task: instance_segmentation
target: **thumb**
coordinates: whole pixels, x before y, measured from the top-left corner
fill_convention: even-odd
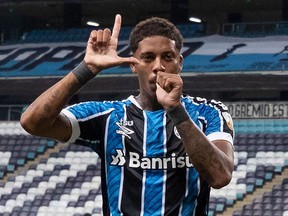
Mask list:
[[[157,83],[156,84],[156,92],[157,98],[161,98],[166,94],[168,93]]]
[[[139,60],[134,57],[130,56],[132,57],[122,57],[121,60],[122,58],[122,63],[135,64],[139,64],[140,63]]]
[[[167,95],[167,93],[157,82],[156,85],[156,95],[158,103],[162,105],[165,110],[168,107],[166,106],[167,100],[165,99]]]

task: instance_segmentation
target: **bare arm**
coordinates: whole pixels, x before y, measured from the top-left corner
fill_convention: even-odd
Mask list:
[[[188,116],[188,115],[180,103],[180,99],[182,92],[182,88],[183,84],[182,80],[178,74],[169,74],[161,72],[158,72],[157,77],[157,90],[156,92],[158,101],[169,113],[172,109],[176,110],[170,116],[174,122],[178,122],[176,126],[191,162],[203,178],[214,188],[220,188],[226,185],[231,181],[234,163],[233,145],[225,140],[216,140],[211,142],[192,120]],[[179,109],[173,109],[178,107]]]
[[[228,184],[232,178],[233,166],[234,166],[233,159],[233,149],[232,144],[227,141],[223,140],[217,140],[212,142],[208,140],[204,134],[199,129],[191,120],[187,120],[177,126],[177,129],[185,146],[188,156],[189,154],[190,161],[204,179],[214,188],[220,188]]]
[[[66,106],[70,99],[81,87],[76,78],[72,73],[70,73],[53,86],[40,95],[26,110],[22,115],[20,121],[23,128],[28,132],[34,135],[52,138],[56,139],[60,141],[67,141],[71,135],[72,129],[69,121],[66,116],[60,114],[61,110]]]
[[[34,135],[47,137],[56,139],[60,141],[67,141],[70,137],[72,132],[72,128],[69,121],[66,116],[61,115],[61,111],[68,103],[71,98],[84,84],[75,73],[70,72],[70,73],[57,83],[39,96],[27,109],[22,115],[20,122],[23,128],[28,132]],[[93,30],[90,35],[87,45],[84,60],[84,70],[78,69],[77,73],[81,75],[80,77],[85,77],[85,71],[90,73],[88,77],[96,76],[101,70],[123,64],[138,63],[138,60],[132,57],[122,58],[117,55],[117,50],[118,38],[121,26],[121,16],[116,14],[112,35],[110,29],[98,30],[99,31]]]

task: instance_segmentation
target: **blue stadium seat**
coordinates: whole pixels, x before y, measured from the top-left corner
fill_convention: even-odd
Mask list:
[[[69,212],[74,212],[74,215],[87,213],[101,215],[101,198],[100,169],[101,163],[97,163],[97,156],[88,148],[82,146],[74,145],[62,146],[53,153],[47,158],[43,156],[46,150],[55,148],[58,142],[47,140],[42,138],[25,135],[0,135],[0,154],[7,151],[8,163],[0,166],[0,177],[7,175],[7,167],[10,166],[9,170],[13,171],[12,167],[14,166],[14,170],[25,165],[28,159],[31,161],[40,156],[38,163],[30,165],[28,170],[24,169],[15,177],[9,177],[7,185],[11,185],[10,193],[2,193],[0,200],[0,208],[7,203],[12,203],[23,195],[28,196],[31,202],[24,202],[20,209],[15,207],[9,210],[11,215],[18,215],[22,208],[26,211],[22,214],[32,215],[37,212],[37,215],[43,215],[47,213],[52,212],[51,205],[66,206],[62,211]],[[224,212],[227,207],[232,206],[235,202],[240,201],[248,194],[252,194],[257,187],[262,187],[266,181],[270,181],[287,166],[288,156],[287,152],[288,138],[288,134],[273,133],[270,127],[269,132],[256,131],[250,130],[250,133],[238,133],[235,138],[235,168],[231,185],[219,190],[218,194],[213,191],[210,200],[209,215],[216,215]],[[245,206],[242,210],[233,212],[233,215],[247,215],[251,216],[269,214],[273,209],[273,214],[280,215],[286,211],[288,212],[288,180],[284,179],[281,185],[275,186],[270,193],[265,193],[261,199],[256,199],[249,205]],[[246,122],[250,129],[259,124],[259,120],[258,123],[250,123]],[[0,191],[7,184],[0,181]],[[260,124],[273,125],[262,120]],[[86,158],[92,159],[88,162]],[[261,209],[257,208],[262,205]],[[264,125],[261,129],[265,129]]]

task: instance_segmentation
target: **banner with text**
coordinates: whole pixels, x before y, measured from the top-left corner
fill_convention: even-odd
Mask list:
[[[197,38],[185,38],[184,45],[181,53],[184,58],[183,68],[182,73],[206,73],[253,72],[266,72],[277,71],[286,74],[288,69],[288,36],[279,36],[259,38],[238,38],[214,35],[210,36]],[[64,76],[84,59],[86,43],[80,42],[66,43],[51,43],[4,45],[0,46],[0,77],[16,77],[59,76]],[[102,71],[100,75],[115,74],[132,74],[129,65],[123,65]],[[131,54],[128,41],[119,41],[117,50],[119,56],[130,56]]]
[[[240,119],[249,119],[260,118],[267,119],[265,118],[280,119],[287,119],[288,117],[288,101],[284,101],[284,102],[280,101],[282,102],[225,102],[226,107],[227,106],[230,113],[233,118],[235,119],[239,118]]]

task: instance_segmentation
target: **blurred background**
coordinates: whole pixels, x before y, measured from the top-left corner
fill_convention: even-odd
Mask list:
[[[184,82],[184,92],[196,97],[219,100],[225,103],[234,119],[235,137],[235,166],[231,184],[220,190],[212,190],[209,211],[209,216],[220,215],[279,216],[288,215],[288,175],[287,171],[288,159],[288,6],[288,0],[140,0],[92,0],[72,1],[58,0],[38,1],[0,0],[0,215],[85,215],[101,215],[102,200],[101,196],[100,167],[101,161],[95,153],[83,146],[60,144],[53,140],[32,136],[23,131],[19,123],[21,113],[36,97],[72,70],[83,58],[87,39],[91,30],[101,28],[112,28],[116,13],[122,14],[122,28],[120,34],[118,51],[120,56],[131,55],[128,43],[130,33],[134,25],[147,17],[158,16],[168,19],[177,25],[184,37],[184,46],[182,52],[184,62],[182,75]],[[115,100],[138,94],[138,78],[130,72],[129,66],[122,66],[103,71],[97,79],[93,79],[72,98],[70,104],[87,100]]]
[[[274,22],[287,21],[288,17],[287,2],[284,0],[269,1],[265,0],[221,0],[217,1],[209,0],[149,0],[141,0],[137,1],[131,0],[99,0],[67,1],[63,0],[31,1],[21,1],[15,0],[5,1],[1,0],[0,10],[1,14],[1,29],[5,39],[21,35],[25,31],[29,31],[40,28],[49,29],[61,29],[86,27],[87,21],[95,21],[104,26],[109,26],[113,23],[115,14],[120,13],[123,17],[123,24],[131,26],[135,25],[138,21],[151,16],[160,16],[171,20],[176,24],[189,22],[189,17],[196,17],[202,20],[206,25],[205,33],[210,34],[215,34],[220,33],[223,24],[228,23],[259,22]]]

